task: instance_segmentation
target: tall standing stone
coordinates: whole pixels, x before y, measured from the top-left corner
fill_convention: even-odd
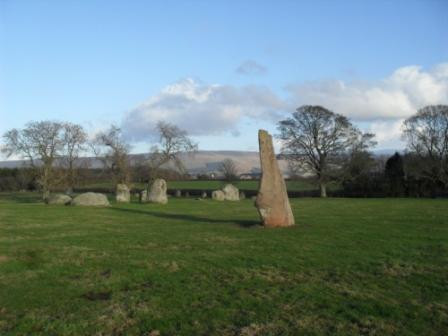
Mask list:
[[[262,174],[258,194],[255,203],[261,218],[263,225],[267,227],[282,227],[291,226],[295,224],[287,193],[286,185],[278,165],[273,148],[272,137],[266,130],[259,130],[259,148]]]
[[[129,203],[130,201],[130,191],[127,185],[125,184],[117,184],[116,191],[116,201],[118,202],[125,203]]]

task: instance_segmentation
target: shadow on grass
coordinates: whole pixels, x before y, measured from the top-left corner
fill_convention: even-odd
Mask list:
[[[166,213],[154,211],[142,210],[137,209],[117,208],[113,207],[112,210],[123,212],[138,214],[142,214],[151,216],[165,219],[182,220],[190,221],[194,222],[211,223],[234,223],[242,227],[247,228],[252,228],[261,227],[260,222],[253,220],[231,219],[226,220],[222,219],[208,218],[187,214],[180,214]]]

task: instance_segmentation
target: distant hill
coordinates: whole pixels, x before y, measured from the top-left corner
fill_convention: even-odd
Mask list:
[[[198,151],[194,156],[183,154],[181,155],[181,159],[190,174],[200,174],[216,172],[219,170],[220,163],[226,159],[231,159],[236,163],[239,174],[256,173],[260,171],[259,153],[252,151]],[[28,161],[22,160],[17,160],[15,161],[0,161],[0,168],[13,168],[27,166]],[[88,161],[90,167],[95,168],[101,168],[101,162],[96,158],[90,157],[88,158],[81,158],[82,161]],[[288,172],[286,160],[280,159],[279,162],[280,168],[286,176]],[[381,150],[375,152],[376,155],[391,155],[396,151],[391,149]],[[148,156],[148,154],[133,154],[132,156],[135,161],[140,160]]]
[[[199,151],[194,155],[182,154],[181,159],[190,174],[199,174],[217,172],[222,161],[226,159],[231,159],[235,161],[240,174],[259,172],[260,168],[259,156],[259,152],[239,151]],[[16,160],[12,161],[0,161],[0,168],[13,168],[28,166],[28,161],[24,160]],[[95,168],[101,168],[101,162],[96,158],[88,157],[79,159],[83,161],[88,161],[90,167]],[[135,161],[140,160],[148,156],[148,154],[133,154],[132,156]],[[279,160],[282,171],[287,172],[287,163],[283,160]]]

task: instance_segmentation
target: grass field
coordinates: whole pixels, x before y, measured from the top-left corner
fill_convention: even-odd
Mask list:
[[[448,201],[421,199],[292,199],[292,205],[298,226],[285,229],[265,229],[258,226],[258,216],[250,200],[222,203],[210,200],[172,199],[167,206],[134,203],[103,208],[47,206],[38,202],[38,196],[31,194],[0,194],[0,335],[315,335],[446,335],[448,331]]]
[[[168,181],[168,188],[173,189],[218,189],[228,182],[218,181],[192,181]],[[309,190],[313,190],[317,188],[314,184],[306,181],[286,181],[288,190],[295,191]],[[249,180],[242,180],[233,183],[240,189],[247,190],[258,190],[259,185],[259,181]]]
[[[170,189],[178,189],[182,190],[186,189],[193,190],[214,190],[222,188],[227,182],[218,180],[186,180],[182,181],[168,181],[166,186]],[[317,186],[309,181],[304,180],[292,181],[286,181],[287,189],[290,191],[300,191],[317,190]],[[246,190],[258,190],[259,181],[253,180],[242,180],[233,182],[239,189]],[[111,183],[97,183],[84,186],[82,188],[107,188],[113,191],[114,187]],[[135,183],[134,187],[143,189],[146,185]],[[329,184],[329,190],[333,189],[337,187],[335,184]]]

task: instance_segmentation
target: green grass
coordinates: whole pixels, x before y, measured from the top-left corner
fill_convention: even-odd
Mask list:
[[[115,205],[109,208],[94,208],[47,206],[38,202],[38,196],[31,194],[0,194],[0,335],[147,335],[156,330],[165,335],[447,335],[448,325],[448,201],[421,199],[292,199],[292,205],[298,226],[284,229],[265,229],[258,226],[258,216],[250,200],[221,203],[213,200],[171,199],[168,205],[141,204]]]
[[[168,188],[173,189],[200,189],[198,190],[207,189],[218,189],[222,187],[229,182],[221,181],[209,181],[194,180],[190,181],[168,181]],[[316,186],[306,181],[287,181],[287,189],[293,191],[312,190],[316,189]],[[242,180],[233,182],[239,189],[248,190],[258,190],[259,185],[259,181],[251,180]]]
[[[168,181],[167,185],[169,189],[178,189],[182,190],[186,189],[195,190],[214,190],[222,187],[228,182],[216,180],[186,180],[182,181]],[[295,191],[316,190],[318,186],[308,181],[286,181],[288,191]],[[233,182],[239,189],[246,190],[258,190],[259,185],[259,181],[253,180],[241,180]],[[112,190],[115,188],[111,183],[94,183],[83,187],[83,189],[88,188],[108,188]],[[133,185],[137,188],[145,188],[144,184],[137,183]],[[333,184],[329,184],[329,189],[334,189],[337,187]]]

